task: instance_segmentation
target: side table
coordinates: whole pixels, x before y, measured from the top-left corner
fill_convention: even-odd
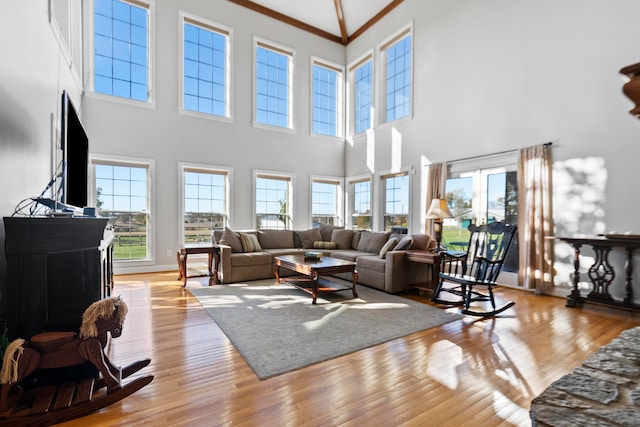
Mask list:
[[[438,282],[438,276],[440,271],[441,259],[442,259],[440,253],[428,250],[408,250],[406,253],[406,258],[407,262],[412,262],[422,264],[431,265],[431,274],[426,282],[415,284],[414,288],[426,290],[434,292]],[[411,285],[407,282],[407,291]]]
[[[193,277],[209,277],[209,286],[211,286],[218,283],[219,246],[210,244],[186,244],[178,246],[177,257],[179,272],[178,280],[183,280],[183,287],[186,286],[187,279]],[[208,274],[204,275],[198,275],[188,276],[187,265],[187,257],[192,254],[208,254]]]

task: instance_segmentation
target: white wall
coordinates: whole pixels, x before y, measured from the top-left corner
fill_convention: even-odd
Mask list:
[[[47,0],[22,1],[18,0],[1,0],[0,8],[0,122],[0,214],[10,217],[21,200],[39,195],[45,188],[53,173],[52,162],[52,114],[57,123],[60,106],[60,96],[63,89],[68,91],[76,105],[80,105],[80,91],[65,52],[60,49],[53,27],[49,24],[48,5]],[[4,226],[0,224],[0,319],[6,311],[6,268],[4,248]]]
[[[156,66],[157,108],[151,109],[127,106],[86,95],[83,102],[83,121],[91,138],[91,151],[95,153],[154,159],[156,172],[155,213],[157,268],[175,268],[175,255],[167,257],[167,250],[175,251],[179,236],[178,162],[189,162],[233,167],[231,226],[237,229],[254,228],[252,186],[254,169],[295,173],[293,229],[305,229],[310,227],[309,175],[343,176],[343,159],[344,145],[341,140],[310,135],[310,56],[314,55],[339,64],[344,63],[344,48],[340,45],[314,36],[226,1],[211,1],[156,1]],[[232,85],[233,124],[191,117],[178,114],[179,92],[178,44],[179,36],[178,14],[181,10],[233,28]],[[254,128],[252,124],[253,74],[253,35],[293,48],[296,52],[294,102],[296,132],[291,133]]]
[[[560,2],[549,0],[408,0],[345,49],[338,45],[277,22],[226,1],[157,1],[156,65],[157,107],[153,109],[136,108],[86,96],[80,100],[80,91],[48,23],[47,0],[0,0],[0,58],[0,178],[2,182],[0,211],[8,216],[21,199],[39,194],[51,177],[51,114],[57,114],[60,92],[69,90],[76,105],[82,104],[82,118],[91,139],[90,148],[94,153],[155,159],[156,169],[156,268],[175,268],[175,257],[165,257],[167,249],[175,250],[178,238],[178,161],[233,166],[233,227],[252,227],[252,172],[254,168],[296,173],[295,229],[307,228],[309,215],[308,175],[357,175],[369,172],[366,144],[358,139],[344,149],[339,141],[309,136],[309,54],[346,64],[411,20],[414,24],[415,87],[413,119],[375,128],[373,173],[392,169],[392,156],[399,153],[402,167],[414,167],[412,232],[423,229],[425,165],[552,141],[555,161],[555,214],[557,234],[592,234],[608,230],[635,231],[634,216],[639,204],[632,192],[640,172],[636,166],[640,136],[640,121],[626,114],[632,104],[622,93],[623,77],[618,74],[619,68],[640,61],[638,49],[640,1],[564,0]],[[178,115],[178,8],[234,28],[234,122],[230,124]],[[252,128],[252,38],[254,34],[296,49],[296,134]],[[571,254],[559,245],[556,266],[561,280],[567,281]],[[0,280],[6,282],[3,248],[0,244]],[[392,134],[396,136],[400,150],[392,152]]]
[[[633,104],[621,93],[625,80],[618,72],[620,68],[640,61],[640,26],[636,23],[640,12],[640,2],[633,0],[602,1],[598,0],[510,0],[407,0],[371,30],[348,46],[347,64],[409,21],[414,21],[414,118],[392,126],[382,126],[375,131],[375,170],[391,168],[392,131],[402,137],[402,165],[417,169],[412,196],[422,201],[412,212],[412,223],[424,226],[420,216],[424,211],[424,164],[493,153],[553,141],[554,170],[554,213],[557,235],[580,233],[590,235],[611,230],[640,232],[635,216],[640,206],[634,191],[640,176],[637,160],[640,152],[640,121],[627,113]],[[366,172],[366,141],[360,139],[348,146],[346,157],[347,176]],[[558,280],[568,282],[573,253],[563,244],[556,249]]]

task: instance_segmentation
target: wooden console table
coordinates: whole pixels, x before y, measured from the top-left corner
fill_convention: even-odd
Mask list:
[[[219,247],[212,244],[185,244],[179,246],[177,253],[177,258],[179,270],[178,280],[183,280],[183,286],[186,286],[187,279],[193,277],[209,277],[209,286],[219,283],[218,282]],[[192,254],[208,254],[208,275],[200,275],[188,276],[187,265],[187,257]]]
[[[575,254],[574,265],[573,285],[571,293],[567,297],[566,307],[576,307],[577,303],[592,302],[614,306],[622,308],[639,310],[640,306],[633,303],[633,290],[632,286],[633,268],[633,255],[636,249],[640,248],[640,236],[610,235],[609,237],[601,236],[586,238],[560,237],[556,238],[573,246]],[[609,261],[609,255],[614,247],[622,247],[626,254],[625,265],[625,288],[624,297],[621,302],[614,300],[609,290],[617,274]],[[585,297],[581,296],[579,289],[580,275],[580,255],[582,245],[590,245],[595,253],[595,262],[588,268],[588,273],[592,286],[591,292]]]

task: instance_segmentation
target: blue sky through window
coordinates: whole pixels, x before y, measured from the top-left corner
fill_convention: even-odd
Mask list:
[[[361,133],[370,128],[372,124],[371,119],[372,95],[372,60],[369,60],[355,71],[355,134]]]
[[[385,190],[386,194],[385,201],[386,206],[385,209],[385,215],[393,214],[391,215],[408,214],[409,206],[408,200],[409,196],[409,175],[400,175],[391,177],[385,179]]]
[[[225,213],[225,175],[220,173],[184,172],[185,212],[190,213]]]
[[[100,93],[142,101],[147,101],[149,97],[148,82],[149,77],[148,64],[148,9],[116,0],[95,0],[94,5],[94,91]]]
[[[97,197],[102,204],[100,210],[104,211],[119,212],[142,212],[147,210],[147,190],[148,186],[147,181],[147,169],[143,167],[135,167],[104,164],[96,164],[95,169],[96,176],[95,181],[96,188],[98,193]]]
[[[290,56],[257,45],[256,50],[256,122],[268,125],[286,128],[290,128],[290,122],[289,99],[290,95],[289,80],[289,71],[290,67],[289,60]]]
[[[407,35],[387,49],[386,80],[386,121],[390,122],[410,115],[411,88],[411,36]]]
[[[333,183],[319,182],[312,182],[312,215],[315,216],[319,215],[326,216],[326,215],[337,216],[337,209],[338,185]]]
[[[354,185],[354,214],[366,214],[371,213],[371,181],[363,181],[361,182],[356,182]]]
[[[338,136],[338,104],[339,72],[314,63],[313,68],[313,132],[331,136]]]
[[[227,35],[222,34],[187,23],[184,23],[184,109],[222,116],[227,116]]]

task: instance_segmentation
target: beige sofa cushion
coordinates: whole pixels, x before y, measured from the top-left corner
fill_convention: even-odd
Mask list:
[[[260,245],[263,249],[271,249],[294,248],[295,246],[294,244],[293,231],[289,230],[259,230],[257,234]]]
[[[318,228],[313,228],[308,230],[302,231],[296,231],[295,233],[300,241],[300,247],[307,249],[312,249],[315,241],[323,241],[322,236]]]
[[[230,246],[232,252],[243,252],[243,247],[239,235],[230,229],[225,227],[224,231],[220,239],[219,243],[225,245]]]
[[[261,265],[267,264],[271,265],[272,261],[272,257],[270,253],[264,252],[250,252],[246,253],[242,253],[234,254],[231,258],[231,267],[241,267]]]
[[[320,224],[319,228],[322,238],[319,240],[326,241],[331,241],[331,238],[333,230],[338,229],[344,229],[344,227],[340,227],[327,224]]]
[[[333,229],[331,236],[331,241],[336,243],[336,249],[351,249],[352,242],[353,238],[353,231],[348,229]]]
[[[368,252],[378,254],[384,245],[387,241],[389,236],[389,232],[380,232],[362,231],[360,241],[358,247],[358,251]]]

